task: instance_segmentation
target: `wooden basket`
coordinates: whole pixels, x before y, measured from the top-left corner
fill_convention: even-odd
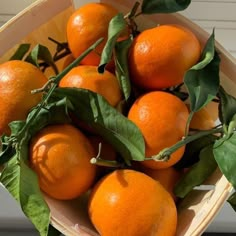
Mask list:
[[[6,24],[0,28],[0,63],[9,59],[19,43],[24,43],[28,42],[32,44],[40,43],[47,46],[49,49],[54,45],[46,39],[50,36],[62,42],[66,41],[65,28],[67,19],[74,9],[73,3],[69,0],[39,0],[20,13]],[[218,169],[207,181],[215,187],[211,190],[206,191],[202,190],[195,190],[179,205],[177,236],[194,236],[201,235],[222,207],[232,189],[225,177],[224,177]],[[98,235],[89,220],[86,211],[86,196],[72,201],[58,201],[45,196],[45,198],[51,210],[52,219],[52,224],[65,235]],[[198,37],[202,43],[205,43],[209,36],[206,32],[189,20],[178,14],[159,14],[140,18],[139,25],[144,28],[159,23],[178,23],[190,28]],[[236,90],[236,66],[235,59],[218,43],[216,43],[221,59],[221,81],[225,89],[231,94],[235,94]],[[130,0],[117,0],[115,1],[103,0],[100,2],[110,2],[124,12],[133,5],[134,1]],[[211,105],[208,108],[215,120],[217,117],[217,108]],[[81,4],[88,2],[81,0]]]

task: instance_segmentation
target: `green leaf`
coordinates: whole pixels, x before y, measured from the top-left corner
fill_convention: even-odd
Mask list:
[[[236,192],[235,192],[232,194],[231,195],[228,199],[227,202],[229,202],[229,203],[234,210],[235,212],[236,210]]]
[[[229,136],[227,135],[220,139],[215,142],[213,152],[216,160],[221,171],[231,184],[232,184],[235,189],[236,187],[236,177],[235,173],[236,167],[236,133],[233,133],[233,134]]]
[[[103,74],[106,64],[110,62],[112,58],[113,50],[117,41],[117,40],[122,32],[123,31],[124,31],[127,25],[126,26],[126,22],[122,13],[118,13],[117,15],[113,17],[109,24],[108,31],[108,39],[102,52],[100,64],[98,68],[98,71]]]
[[[181,11],[185,9],[190,5],[191,1],[192,0],[184,0],[180,1],[170,0],[143,0],[141,7],[143,15],[144,14],[163,13],[171,13]]]
[[[201,61],[190,69],[185,75],[184,82],[186,86],[189,93],[190,104],[190,108],[192,112],[196,112],[206,105],[215,98],[219,90],[220,83],[219,74],[219,70],[220,58],[215,50],[214,43],[214,32],[208,40],[203,52]]]
[[[0,155],[0,165],[1,165],[9,161],[16,153],[15,149],[11,146],[13,145],[8,144],[4,144],[2,147],[2,149]]]
[[[29,168],[24,159],[27,159],[28,146],[25,142],[21,148],[22,151],[17,153],[7,164],[2,173],[0,177],[0,180],[12,196],[19,202],[22,209],[24,213],[31,221],[39,232],[41,236],[47,236],[48,227],[50,220],[50,212],[48,207],[43,197],[38,185],[37,177],[33,171]]]
[[[71,121],[70,117],[68,113],[68,108],[72,109],[70,101],[66,98],[64,97],[59,100],[48,103],[45,107],[42,107],[37,116],[32,120],[31,121],[31,117],[33,117],[37,111],[37,107],[34,108],[29,114],[26,120],[26,123],[30,123],[29,132],[32,137],[35,133],[36,133],[41,129],[47,125],[54,124],[66,123],[70,123]]]
[[[40,234],[42,236],[47,236],[50,220],[50,211],[45,201],[38,185],[38,180],[36,174],[23,162],[25,161],[21,161],[21,165],[20,188],[20,203],[23,211],[25,215],[29,218],[36,228]]]
[[[30,44],[20,44],[18,48],[12,56],[11,56],[10,60],[21,60],[25,57],[27,52],[28,52],[30,48]]]
[[[20,186],[20,179],[19,181],[20,175],[20,165],[17,154],[16,156],[15,154],[7,163],[0,177],[0,181],[14,198],[19,202],[20,200],[20,194],[19,190]]]
[[[186,145],[185,151],[183,156],[178,163],[175,164],[175,168],[180,169],[191,167],[191,166],[199,161],[199,156],[202,149],[214,143],[214,142],[218,137],[214,135],[210,134],[197,139],[191,142]]]
[[[119,42],[116,43],[115,50],[115,57],[116,71],[116,75],[118,79],[126,101],[130,98],[131,90],[131,85],[129,76],[128,61],[128,53],[132,40],[130,37],[129,39]]]
[[[49,103],[38,111],[38,107],[35,107],[29,114],[25,122],[21,121],[15,121],[10,124],[12,129],[13,135],[17,136],[17,135],[24,127],[28,125],[28,129],[24,132],[22,137],[19,140],[17,155],[9,160],[1,175],[0,180],[12,195],[19,203],[24,213],[36,227],[41,236],[46,236],[48,233],[48,229],[50,221],[50,211],[40,191],[36,174],[28,167],[28,143],[31,137],[45,126],[49,124],[62,123],[70,122],[67,109],[71,106],[67,98],[63,98],[60,100]],[[4,159],[8,156],[8,152],[2,153]],[[35,116],[36,112],[38,116]],[[30,119],[34,117],[34,120]],[[12,149],[12,146],[8,147]]]
[[[58,99],[66,97],[71,102],[74,107],[72,111],[77,118],[77,119],[82,121],[91,126],[93,130],[100,134],[107,142],[111,143],[114,147],[121,155],[124,159],[127,164],[130,164],[130,160],[137,160],[139,161],[144,160],[144,140],[142,135],[140,131],[134,123],[129,120],[123,115],[114,108],[100,95],[91,91],[85,89],[71,88],[57,88],[54,92],[53,96]]]
[[[61,232],[59,231],[54,227],[50,224],[48,232],[48,235],[46,236],[63,236]]]
[[[175,193],[177,197],[184,198],[193,188],[202,184],[216,169],[217,168],[217,164],[214,158],[214,157],[212,149],[212,145],[210,145],[201,150],[201,151],[199,155],[199,161],[193,165],[189,171],[183,176],[177,184],[174,189],[174,193]]]
[[[33,64],[38,67],[40,67],[40,61],[42,61],[53,68],[56,73],[58,73],[58,71],[55,63],[54,62],[53,58],[48,48],[45,46],[38,44],[32,49],[31,53],[27,56],[26,61],[27,61]]]
[[[19,121],[13,121],[9,123],[9,126],[11,130],[11,136],[17,135],[18,132],[22,129],[26,122],[22,120],[17,120]]]
[[[220,102],[219,109],[219,118],[222,123],[228,126],[233,118],[233,117],[236,113],[236,98],[229,94],[224,90],[222,86],[220,86],[219,93]]]

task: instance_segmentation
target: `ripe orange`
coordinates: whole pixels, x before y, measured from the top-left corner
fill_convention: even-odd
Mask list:
[[[68,124],[63,125],[52,125],[46,127],[34,136],[30,144],[30,164],[32,168],[38,176],[40,188],[51,197],[64,200],[76,198],[87,191],[91,187],[94,182],[96,171],[96,166],[90,163],[90,159],[96,155],[91,144],[85,135],[76,128]]]
[[[104,38],[103,42],[97,47],[95,51],[92,52],[88,55],[82,60],[81,64],[92,65],[99,65],[100,59],[101,54],[107,39],[108,31],[108,26],[110,21],[114,16],[118,14],[118,10],[112,6],[108,4],[102,3],[89,3],[82,6],[75,11],[70,17],[67,23],[67,39],[69,47],[74,57],[76,58],[83,52],[100,38]]]
[[[176,202],[177,199],[174,193],[174,188],[176,184],[182,175],[181,171],[177,170],[173,167],[172,166],[167,168],[156,170],[148,168],[142,168],[142,172],[143,172],[157,181],[161,183],[161,184],[171,195]]]
[[[88,207],[90,219],[101,236],[142,236],[146,235],[159,236],[174,236],[176,231],[177,219],[177,213],[175,203],[170,195],[162,186],[162,185],[148,176],[138,171],[125,169],[121,170],[116,170],[101,179],[94,187],[89,198],[89,203]]]
[[[129,65],[132,82],[142,88],[152,90],[165,88],[177,85],[183,82],[184,73],[195,64],[198,62],[201,52],[201,47],[199,42],[195,35],[190,31],[188,29],[178,25],[163,25],[145,30],[138,35],[134,40],[130,48],[129,55]]]
[[[210,115],[205,107],[200,110],[194,113],[194,114],[190,123],[190,129],[203,130],[207,130],[211,129],[215,126],[215,122],[214,121]]]
[[[96,66],[80,65],[76,67],[75,67],[65,75],[62,79],[59,84],[60,87],[74,87],[88,89],[101,95],[111,104],[109,105],[115,106],[121,101],[122,97],[122,93],[117,79],[114,74],[113,74],[108,71],[103,72],[105,73],[99,73]]]
[[[5,134],[10,135],[10,130],[8,124],[12,121],[17,120],[21,120],[26,119],[27,115],[31,108],[37,105],[40,101],[42,97],[42,93],[32,94],[31,91],[35,89],[41,88],[47,81],[46,76],[38,68],[31,64],[27,62],[18,60],[11,60],[13,61],[8,61],[0,65],[0,89],[1,93],[0,106],[1,110],[0,117],[0,135]]]
[[[75,59],[72,54],[70,54],[68,55],[64,58],[61,68],[60,69],[61,72],[63,70],[72,63]]]
[[[145,153],[146,157],[150,157],[157,154],[162,150],[175,144],[176,142],[181,140],[185,133],[185,129],[189,113],[187,108],[183,101],[182,101],[176,96],[166,92],[160,91],[154,91],[145,94],[138,98],[131,107],[128,114],[128,118],[135,123],[142,133],[145,141]],[[173,153],[168,161],[159,161],[147,160],[142,162],[142,164],[150,168],[157,169],[165,168],[174,165],[177,161],[181,159],[185,149],[185,147],[182,147]]]

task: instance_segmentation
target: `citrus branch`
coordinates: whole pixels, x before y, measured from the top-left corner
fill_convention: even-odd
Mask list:
[[[127,13],[124,17],[124,19],[128,19],[126,18],[130,19],[134,17],[135,17],[137,11],[140,5],[140,2],[135,2],[135,3],[130,12]]]
[[[46,95],[40,103],[36,106],[36,110],[23,127],[15,137],[12,137],[12,140],[16,140],[18,141],[24,137],[26,137],[27,132],[30,126],[32,121],[37,117],[41,110],[47,103],[53,92],[56,88],[59,82],[71,69],[79,64],[83,59],[86,56],[98,46],[103,40],[103,38],[101,38],[98,40],[86,50],[76,59],[60,73],[52,79],[53,81],[48,80],[50,81],[47,83],[47,86],[43,86],[44,89],[39,90],[42,92],[49,88],[48,87],[48,83],[52,83],[52,85],[48,91]]]
[[[179,149],[180,147],[184,146],[189,143],[202,137],[212,134],[221,133],[223,132],[223,128],[221,127],[217,128],[215,128],[210,130],[202,131],[194,134],[190,136],[184,137],[183,139],[172,146],[168,148],[166,148],[159,152],[158,154],[144,160],[166,161],[168,161],[172,153]]]
[[[100,142],[98,148],[98,153],[96,157],[92,158],[90,161],[91,164],[95,164],[101,166],[111,167],[116,168],[122,167],[122,164],[116,161],[106,160],[105,160],[100,157],[101,155],[101,151],[102,145]]]
[[[91,159],[90,162],[92,164],[96,164],[96,165],[109,167],[118,168],[122,167],[122,164],[116,161],[106,160],[99,157],[95,157]]]

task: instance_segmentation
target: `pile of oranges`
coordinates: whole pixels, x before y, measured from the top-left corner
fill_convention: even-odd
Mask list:
[[[135,36],[129,49],[127,60],[131,85],[135,95],[125,115],[131,121],[140,129],[144,139],[146,160],[140,162],[134,161],[131,166],[127,166],[123,168],[108,168],[94,165],[89,161],[97,155],[99,143],[101,143],[101,156],[106,161],[119,159],[119,152],[84,124],[74,119],[72,124],[54,125],[46,126],[31,139],[29,150],[29,165],[37,174],[41,190],[53,198],[63,200],[70,200],[89,192],[88,213],[91,221],[98,232],[102,236],[122,235],[133,236],[143,235],[171,236],[176,234],[177,220],[176,198],[173,192],[174,186],[183,173],[173,167],[180,160],[184,153],[185,147],[181,147],[170,156],[168,160],[162,161],[147,160],[162,150],[173,145],[184,137],[189,113],[188,107],[184,101],[172,93],[170,89],[183,83],[184,73],[200,60],[201,52],[201,45],[196,36],[188,29],[179,25],[161,25],[143,31]],[[98,67],[104,46],[108,36],[108,26],[111,19],[118,14],[118,10],[111,5],[99,3],[89,3],[76,10],[68,20],[66,32],[69,46],[72,56],[76,58],[102,36],[105,40],[92,52],[85,57],[81,62],[62,78],[58,85],[60,87],[74,87],[88,89],[103,96],[112,107],[117,108],[124,98],[120,85],[115,73],[115,64],[113,60],[107,65],[104,73],[98,73]],[[28,113],[32,107],[37,105],[42,98],[42,93],[32,94],[31,90],[42,87],[48,80],[39,69],[27,62],[14,60],[0,65],[1,114],[0,119],[0,134],[10,134],[8,123],[14,120],[26,119]],[[201,110],[194,115],[189,128],[200,129],[211,129],[215,124],[205,109]],[[124,38],[128,38],[130,30],[126,29]]]

